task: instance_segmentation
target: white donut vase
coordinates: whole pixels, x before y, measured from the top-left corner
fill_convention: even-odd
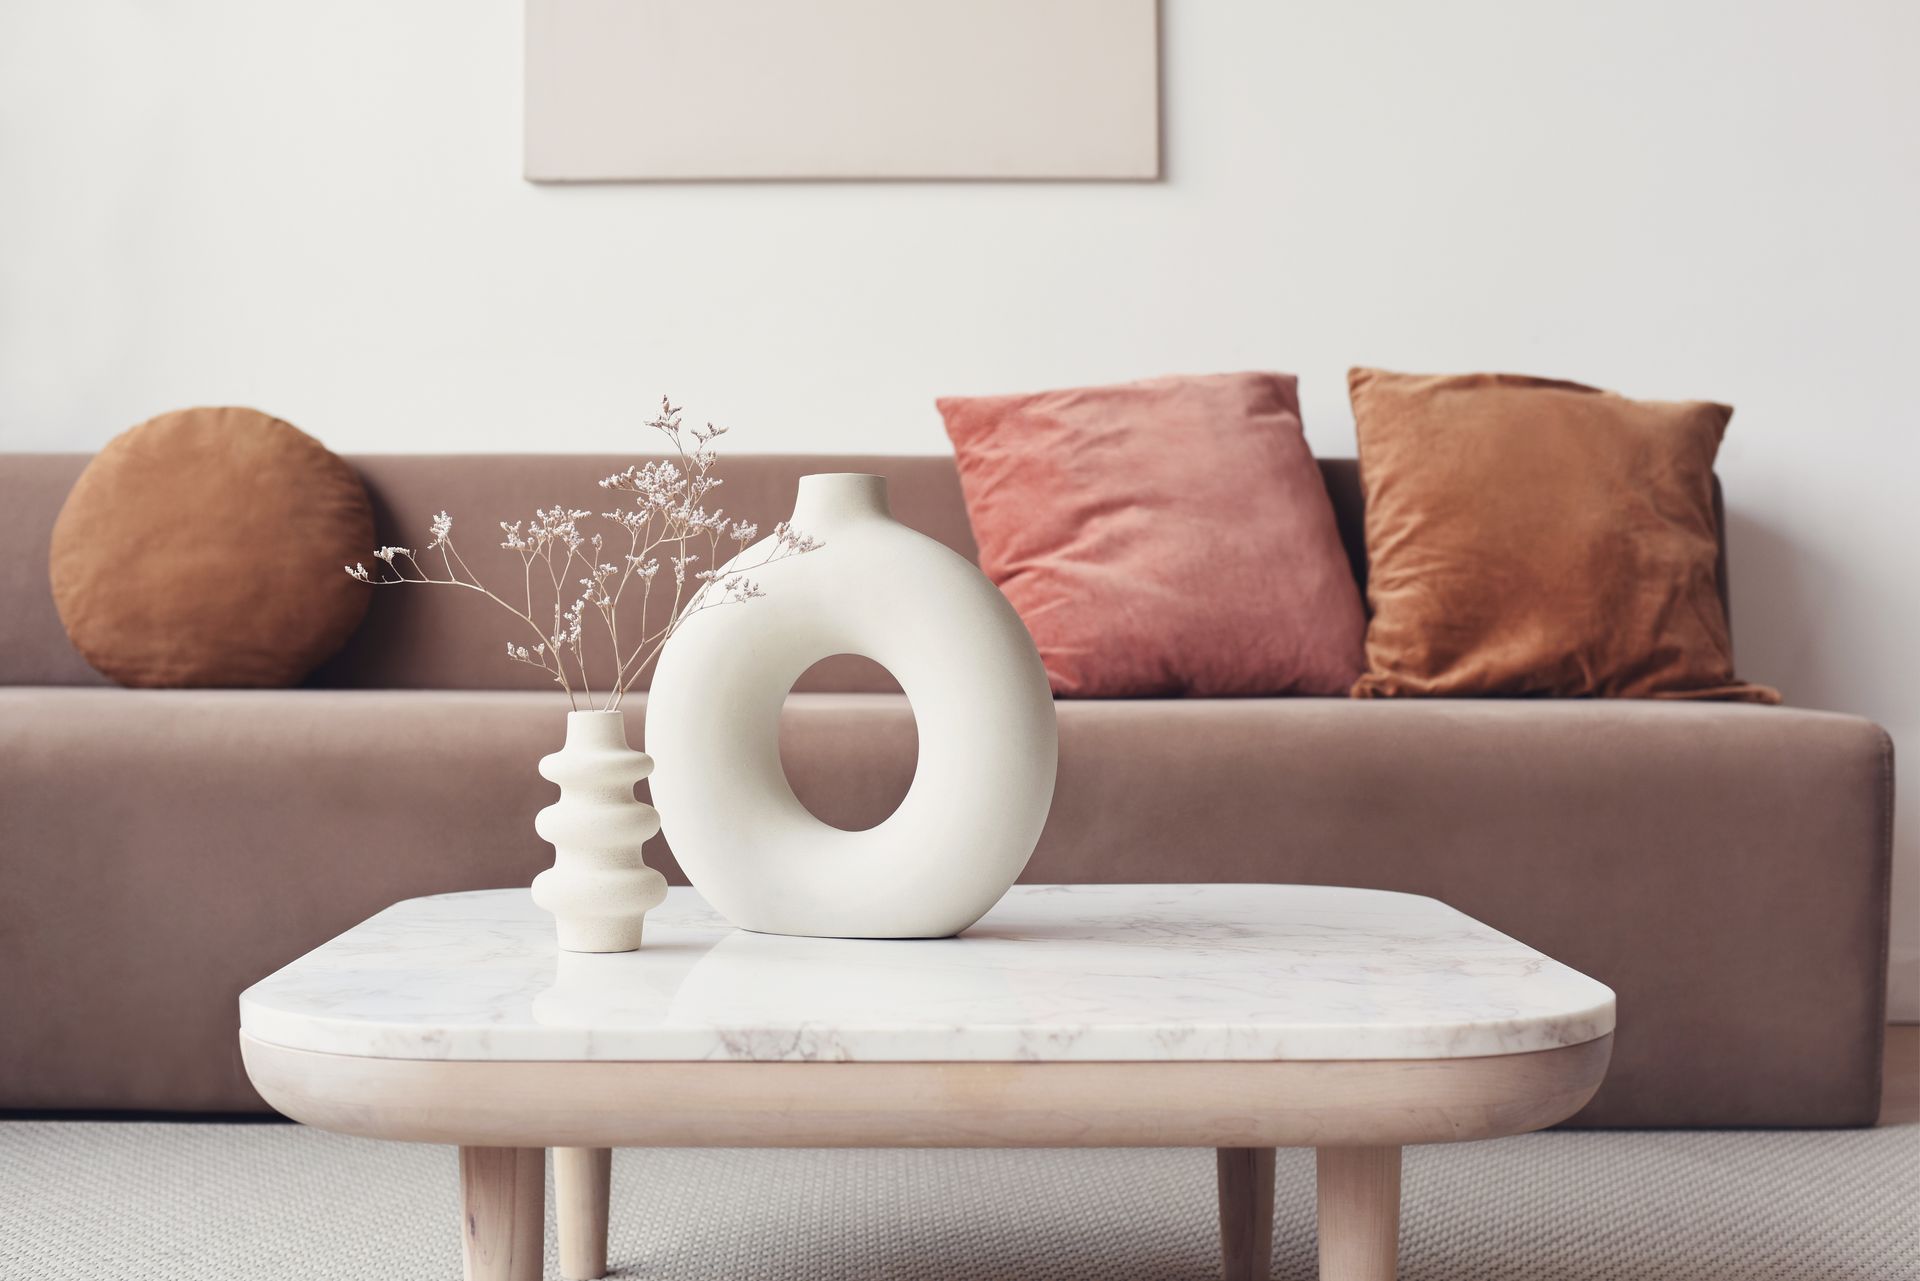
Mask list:
[[[946,937],[977,921],[1014,883],[1035,847],[1050,808],[1057,765],[1057,725],[1047,677],[1031,638],[1005,597],[967,559],[891,518],[883,476],[824,473],[802,477],[791,524],[823,545],[753,572],[765,596],[690,614],[664,648],[648,697],[645,742],[655,764],[650,790],[673,853],[691,882],[720,914],[740,928],[774,934],[878,938]],[[912,787],[894,813],[872,829],[846,832],[820,821],[797,800],[780,763],[778,736],[781,708],[795,680],[816,661],[840,653],[864,656],[886,668],[899,683],[915,715],[919,747]],[[753,546],[733,562],[747,567],[764,560],[765,550]]]

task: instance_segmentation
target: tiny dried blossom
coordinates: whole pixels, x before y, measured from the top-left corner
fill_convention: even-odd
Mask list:
[[[574,700],[575,690],[588,688],[587,624],[590,609],[604,620],[613,679],[602,706],[614,709],[687,616],[705,608],[753,599],[766,594],[746,572],[820,545],[783,523],[758,547],[758,558],[741,566],[760,530],[753,522],[730,521],[722,509],[707,507],[708,497],[723,481],[711,472],[719,457],[711,443],[726,431],[713,425],[683,427],[679,409],[663,398],[660,413],[647,425],[666,436],[674,457],[635,465],[599,481],[600,487],[632,495],[632,505],[599,514],[609,532],[583,531],[578,523],[594,514],[560,505],[536,510],[531,521],[499,522],[501,549],[519,555],[525,578],[505,591],[524,602],[514,605],[475,576],[451,544],[452,517],[444,510],[431,519],[429,550],[443,547],[444,578],[421,567],[412,548],[382,547],[373,554],[387,569],[386,576],[369,572],[363,563],[343,567],[352,578],[372,584],[429,583],[464,587],[484,594],[534,632],[538,644],[506,643],[509,660],[540,667]],[[677,589],[684,589],[690,570],[699,586],[692,594],[673,593],[664,623],[655,626],[648,613],[663,555],[673,569]],[[639,579],[639,635],[621,637],[619,616],[624,587]],[[702,560],[722,561],[721,545],[728,540],[739,546],[733,563],[714,569],[691,571]],[[536,585],[553,612],[551,632],[534,622]],[[569,578],[585,591],[567,607],[562,591]],[[607,547],[624,533],[630,542],[625,549]]]
[[[554,666],[550,665],[546,657],[547,647],[544,643],[535,646],[530,650],[527,646],[506,642],[507,656],[510,660],[538,667],[550,673],[555,671]]]
[[[818,540],[799,532],[783,521],[775,525],[772,537],[783,550],[789,554],[801,554],[815,550],[821,545]]]

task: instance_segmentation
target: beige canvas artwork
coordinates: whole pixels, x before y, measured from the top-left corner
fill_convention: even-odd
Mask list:
[[[771,179],[983,179],[1152,180],[1160,170],[1157,0],[527,0],[524,175],[537,182]]]

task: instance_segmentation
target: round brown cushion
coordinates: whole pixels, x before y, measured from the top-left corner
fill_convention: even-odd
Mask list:
[[[89,664],[122,685],[144,687],[283,687],[297,683],[341,646],[365,614],[370,589],[348,577],[343,567],[365,558],[376,538],[370,502],[356,472],[312,437],[268,415],[246,408],[198,408],[163,414],[112,439],[83,471],[54,524],[49,568],[54,599],[69,638]]]

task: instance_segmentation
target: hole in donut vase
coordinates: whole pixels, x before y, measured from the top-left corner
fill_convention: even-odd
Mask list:
[[[1016,879],[1033,851],[1051,804],[1057,761],[1057,728],[1045,670],[1019,618],[998,590],[964,557],[892,519],[882,476],[830,474],[802,477],[791,524],[822,543],[816,551],[771,562],[753,572],[765,595],[743,605],[692,613],[664,648],[648,695],[646,741],[654,762],[650,793],[679,866],[712,906],[736,926],[769,933],[848,937],[943,937],[959,932],[983,915]],[[849,653],[889,671],[911,704],[918,749],[911,784],[893,812],[865,831],[835,828],[807,809],[789,782],[780,752],[781,710],[797,680],[820,660]],[[808,763],[808,769],[861,769],[864,749],[826,747],[832,759]],[[735,559],[741,567],[759,564],[766,552],[755,546]]]
[[[842,654],[815,662],[795,683],[784,706],[778,733],[782,773],[801,805],[822,822],[841,831],[870,831],[894,813],[910,788],[918,758],[917,726],[910,705],[900,698],[900,685],[881,665],[860,656]],[[827,693],[827,698],[806,698],[806,694]]]

